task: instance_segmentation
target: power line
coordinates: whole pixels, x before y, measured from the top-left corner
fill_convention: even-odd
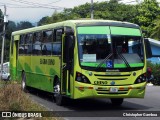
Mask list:
[[[24,4],[34,6],[32,5],[40,7],[54,8],[63,8],[65,7],[53,6],[49,4],[42,4],[34,2],[31,2],[23,0],[11,0],[11,1]]]
[[[56,3],[62,1],[60,0],[56,0],[58,1],[48,3],[46,4],[51,4]]]
[[[54,9],[58,10],[59,9],[59,10],[63,8],[57,8],[50,7],[46,7],[40,6],[42,7],[38,6],[20,6],[22,7],[16,6],[6,6],[9,8],[36,8],[34,9],[39,8],[43,8],[50,9]]]
[[[10,3],[2,2],[0,2],[1,5],[0,6],[4,6],[4,4],[7,4],[7,7],[12,8],[40,8],[53,9],[58,9],[56,10],[61,9],[65,9],[61,7],[55,7],[51,6],[53,7],[46,6],[32,5],[23,5]]]
[[[3,2],[0,2],[1,6],[4,6],[5,4],[10,5],[21,6],[19,4],[15,4]]]

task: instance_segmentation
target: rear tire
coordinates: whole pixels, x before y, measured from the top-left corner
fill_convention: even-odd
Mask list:
[[[61,106],[64,105],[64,101],[65,101],[63,96],[61,95],[60,90],[61,92],[60,87],[60,82],[58,78],[55,80],[55,82],[53,90],[54,99],[57,105]]]
[[[122,98],[111,98],[112,105],[117,106],[123,105],[122,104],[124,99]]]
[[[24,72],[23,71],[22,76],[21,87],[24,92],[27,92],[26,81],[26,76]]]

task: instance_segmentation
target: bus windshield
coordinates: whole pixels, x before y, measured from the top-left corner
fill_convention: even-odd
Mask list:
[[[144,65],[144,56],[143,45],[140,31],[139,29],[131,28],[118,27],[98,26],[94,26],[90,27],[78,27],[78,42],[79,54],[80,64],[81,66],[90,67],[109,68],[113,69],[114,68],[128,68],[143,67]]]

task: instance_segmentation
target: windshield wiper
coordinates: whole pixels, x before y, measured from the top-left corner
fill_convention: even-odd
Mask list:
[[[126,59],[123,55],[118,53],[117,51],[116,53],[124,62],[128,68],[132,68],[131,67]],[[106,55],[106,59],[105,57],[101,63],[100,61],[100,65],[99,63],[98,66],[97,65],[96,70],[102,66],[104,62],[108,60],[113,54],[114,53],[110,53],[107,57]]]
[[[127,66],[127,67],[131,68],[131,67],[125,57],[121,54],[120,55],[117,51],[117,55],[124,61]]]
[[[106,55],[106,59],[105,57],[102,62],[99,63],[101,64],[97,64],[99,65],[95,68],[97,69],[101,67],[105,61],[107,61],[113,54],[114,53],[110,53],[107,57]]]

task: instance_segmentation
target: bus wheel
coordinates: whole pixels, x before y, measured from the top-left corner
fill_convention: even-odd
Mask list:
[[[54,92],[54,97],[56,104],[60,106],[64,104],[64,97],[61,95],[60,90],[60,83],[58,79],[57,79],[54,85],[54,89],[53,94]]]
[[[27,92],[26,83],[26,77],[24,72],[22,73],[22,77],[21,86],[23,91],[26,92]]]
[[[112,105],[116,106],[120,106],[123,102],[124,99],[122,98],[111,98]]]

